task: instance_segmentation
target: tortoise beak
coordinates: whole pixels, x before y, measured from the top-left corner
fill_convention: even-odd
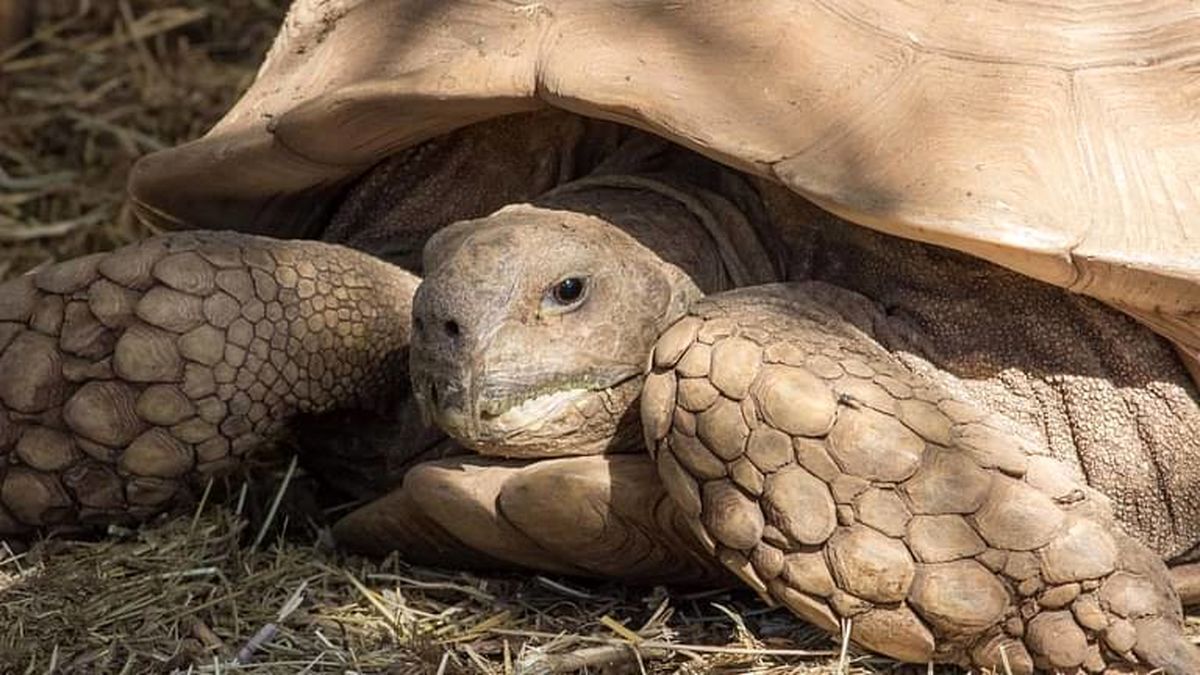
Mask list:
[[[460,439],[476,438],[480,432],[477,399],[473,392],[476,379],[471,369],[441,364],[427,364],[426,368],[414,368],[412,374],[415,397],[426,420],[435,423],[451,436]]]

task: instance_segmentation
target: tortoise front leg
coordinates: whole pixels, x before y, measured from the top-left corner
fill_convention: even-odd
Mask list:
[[[344,406],[365,406],[405,373],[412,296],[418,281],[413,275],[347,248],[312,242],[281,241],[228,233],[186,233],[155,238],[109,253],[98,254],[54,265],[0,286],[0,534],[16,534],[34,527],[139,520],[161,510],[190,482],[231,468],[249,451],[276,436],[285,420],[297,412],[320,412]]]
[[[523,569],[645,583],[722,583],[731,578],[711,557],[704,555],[689,526],[666,494],[649,457],[641,453],[535,460],[506,460],[467,455],[423,463],[406,472],[402,486],[336,523],[333,533],[341,545],[378,556],[396,551],[411,562],[441,566],[449,565],[477,569]]]
[[[861,296],[820,283],[751,288],[707,298],[659,340],[642,400],[643,422],[666,487],[712,553],[763,595],[779,601],[810,622],[836,633],[845,621],[856,643],[906,662],[940,661],[1021,674],[1037,669],[1098,672],[1113,664],[1135,663],[1178,675],[1200,672],[1200,656],[1181,634],[1182,612],[1165,567],[1156,555],[1118,529],[1101,494],[1073,482],[1053,458],[1029,454],[1020,436],[988,413],[906,369],[869,336],[877,311]]]

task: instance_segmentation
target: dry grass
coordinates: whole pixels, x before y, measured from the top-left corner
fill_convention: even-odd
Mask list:
[[[745,593],[669,594],[663,589],[636,589],[533,576],[485,577],[452,571],[415,568],[394,559],[376,561],[339,555],[314,545],[278,541],[258,551],[250,550],[241,535],[246,523],[222,505],[189,519],[185,516],[98,542],[42,542],[27,554],[7,558],[0,566],[0,673],[97,672],[444,673],[639,672],[826,673],[837,660],[832,642],[802,627],[783,611],[766,609]],[[852,659],[846,673],[893,672],[881,662]]]
[[[253,545],[261,530],[231,504],[208,499],[192,514],[175,514],[135,531],[115,531],[101,542],[45,540],[18,554],[0,549],[0,673],[260,672],[265,673],[474,673],[629,672],[828,673],[925,672],[851,654],[838,655],[838,644],[740,590],[692,594],[676,589],[644,589],[533,576],[487,576],[412,567],[396,559],[368,560],[331,551],[310,531]],[[0,55],[0,280],[49,261],[116,247],[146,234],[124,206],[124,185],[129,166],[141,154],[200,135],[231,104],[248,83],[282,15],[282,0],[37,0],[43,12],[34,38]]]
[[[145,235],[124,206],[124,186],[129,166],[141,154],[198,136],[212,124],[249,83],[283,13],[283,0],[36,0],[40,15],[34,37],[0,54],[0,251],[0,279],[45,262],[114,247]]]

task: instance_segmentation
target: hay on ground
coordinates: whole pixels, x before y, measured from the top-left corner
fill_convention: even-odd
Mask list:
[[[0,673],[505,673],[823,673],[926,672],[839,650],[839,644],[738,588],[698,593],[526,575],[480,575],[410,566],[397,559],[369,560],[329,550],[317,537],[270,538],[254,547],[258,535],[232,504],[207,500],[192,514],[177,514],[133,531],[117,530],[101,541],[43,540],[24,551],[0,550]],[[124,244],[147,234],[124,205],[127,170],[138,156],[201,135],[246,88],[283,14],[285,0],[37,0],[40,14],[33,37],[0,54],[0,280],[42,264]]]

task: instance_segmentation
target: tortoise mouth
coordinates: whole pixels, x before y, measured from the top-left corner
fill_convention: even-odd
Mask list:
[[[481,420],[503,422],[504,418],[539,416],[544,417],[568,403],[576,401],[590,393],[602,393],[625,383],[641,375],[640,369],[631,369],[627,372],[621,371],[614,373],[590,373],[565,377],[515,389],[511,387],[484,387],[479,398],[478,412]]]
[[[453,403],[440,394],[437,384],[427,378],[418,388],[421,404],[430,418],[456,441],[482,454],[516,457],[543,457],[600,453],[617,434],[622,420],[640,391],[642,371],[631,368],[600,377],[594,374],[572,376],[517,388],[506,386],[483,387],[471,406],[471,393]]]
[[[545,420],[559,417],[566,412],[567,407],[580,402],[585,397],[592,394],[594,390],[579,388],[571,388],[546,392],[518,401],[511,399],[500,401],[490,401],[483,404],[480,411],[480,420],[484,426],[491,426],[510,431],[520,431]]]

